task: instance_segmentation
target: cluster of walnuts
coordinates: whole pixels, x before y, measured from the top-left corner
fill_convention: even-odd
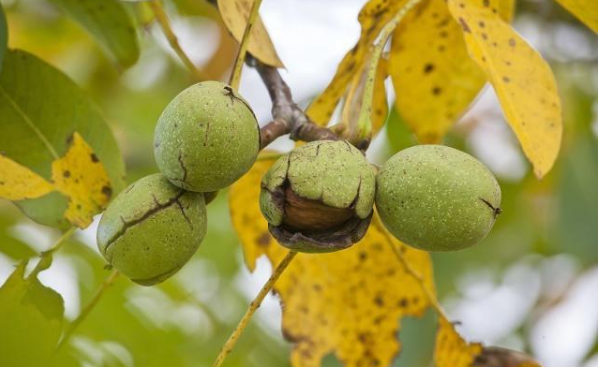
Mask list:
[[[401,151],[392,157],[379,169],[368,163],[363,152],[344,140],[322,140],[307,143],[281,156],[264,176],[261,183],[260,206],[271,233],[282,245],[297,251],[315,253],[341,250],[359,241],[365,235],[372,217],[374,204],[388,231],[408,245],[428,251],[453,251],[474,245],[487,235],[500,211],[501,191],[496,179],[484,165],[466,153],[441,145],[420,145]],[[161,173],[145,177],[132,184],[117,196],[104,213],[98,229],[97,237],[99,250],[110,264],[132,280],[144,286],[162,282],[178,271],[194,254],[204,237],[207,225],[206,204],[215,197],[217,191],[231,185],[253,166],[260,148],[260,132],[258,123],[249,105],[229,86],[219,82],[209,81],[194,85],[183,91],[166,107],[156,126],[154,148],[156,160]]]

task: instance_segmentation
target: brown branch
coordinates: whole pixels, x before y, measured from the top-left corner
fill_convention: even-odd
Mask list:
[[[330,130],[324,127],[319,126],[313,123],[299,106],[294,102],[291,91],[281,76],[276,68],[264,64],[249,55],[248,56],[247,62],[257,70],[268,90],[272,103],[272,116],[275,119],[260,129],[260,148],[264,148],[280,136],[288,134],[292,140],[312,141],[321,140],[338,140],[341,138]]]

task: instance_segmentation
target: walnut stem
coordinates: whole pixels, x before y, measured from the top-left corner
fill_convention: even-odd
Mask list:
[[[57,351],[61,349],[66,343],[70,338],[75,329],[85,320],[90,313],[100,301],[104,293],[116,280],[119,274],[118,270],[113,270],[110,274],[104,281],[101,286],[96,292],[90,302],[88,303],[75,320],[73,320],[67,328],[56,349]]]
[[[422,289],[431,305],[438,314],[440,316],[446,319],[447,321],[450,320],[446,312],[434,294],[425,283],[423,276],[413,268],[405,258],[400,250],[398,249],[390,235],[376,214],[373,219],[372,224],[378,228],[385,238],[389,246],[395,255],[397,259],[403,266],[408,274],[412,276],[415,279]]]
[[[270,277],[253,301],[251,302],[249,307],[245,314],[231,335],[222,348],[217,358],[212,367],[220,367],[227,356],[230,354],[239,338],[246,327],[252,316],[259,307],[265,297],[273,288],[275,283],[297,254],[297,251],[289,251],[275,269]]]
[[[39,261],[29,275],[30,278],[35,277],[42,271],[48,268],[51,264],[54,253],[59,250],[68,238],[76,231],[76,227],[71,227],[65,232],[60,237],[49,250],[45,251],[40,254],[40,259]]]
[[[290,134],[290,138],[294,140],[310,141],[321,140],[340,140],[339,136],[327,128],[319,126],[313,123],[299,106],[294,101],[290,89],[281,76],[277,69],[264,64],[252,57],[248,57],[248,63],[257,70],[268,90],[272,103],[272,111],[273,121],[264,126],[260,130],[260,148],[263,149],[273,141],[279,137],[286,134]]]

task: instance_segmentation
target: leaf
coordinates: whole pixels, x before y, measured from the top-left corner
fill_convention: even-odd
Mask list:
[[[0,3],[0,72],[2,69],[3,60],[7,51],[8,35],[8,29],[4,12],[2,5]]]
[[[406,0],[389,1],[385,0],[370,0],[365,5],[360,12],[358,18],[362,28],[360,38],[356,45],[347,53],[339,65],[335,75],[323,93],[318,96],[311,104],[306,111],[310,118],[316,123],[320,125],[326,125],[329,121],[339,101],[346,91],[347,87],[352,80],[356,72],[362,69],[367,57],[371,46],[373,45],[382,29],[405,4]]]
[[[395,105],[421,143],[438,143],[447,131],[469,106],[486,82],[485,76],[478,66],[469,58],[460,26],[451,16],[444,0],[431,0],[422,4],[406,16],[394,33],[389,60],[389,74],[391,75],[396,95]],[[512,1],[494,0],[489,2],[491,6],[499,5],[499,11],[505,20],[509,20],[513,11]]]
[[[598,3],[594,0],[555,0],[563,7],[596,33],[598,33]]]
[[[118,61],[121,66],[126,67],[132,66],[138,59],[140,53],[135,25],[133,20],[125,8],[123,4],[116,0],[49,0],[81,25],[88,32]]]
[[[439,328],[436,337],[436,342],[434,354],[435,367],[469,367],[473,366],[475,359],[482,351],[482,345],[478,343],[468,344],[457,332],[453,324],[444,317],[439,314]]]
[[[398,320],[407,315],[421,316],[429,305],[425,294],[416,279],[406,273],[405,269],[396,257],[390,246],[397,246],[413,268],[423,275],[427,286],[432,288],[432,269],[429,254],[409,248],[392,239],[379,224],[373,224],[363,240],[349,249],[329,254],[298,254],[274,287],[283,305],[283,332],[286,338],[294,343],[291,359],[293,366],[320,366],[321,360],[330,353],[334,353],[346,366],[389,366],[400,349],[397,333],[399,328]],[[267,225],[259,210],[258,199],[260,188],[259,181],[273,161],[259,161],[243,178],[233,185],[231,192],[231,209],[234,227],[240,235],[248,267],[253,270],[257,257],[266,254],[272,264],[277,264],[288,251],[275,242],[267,232]]]
[[[112,191],[109,179],[105,169],[91,149],[79,134],[75,132],[72,139],[72,144],[65,156],[52,162],[52,184],[35,173],[13,161],[0,155],[0,196],[13,201],[38,198],[56,190],[68,197],[69,203],[64,216],[69,222],[81,228],[85,228],[91,223],[93,215],[101,211],[107,204],[111,196]]]
[[[5,159],[0,160],[3,165],[0,174],[9,172],[5,165],[8,160],[52,184],[57,191],[35,199],[18,201],[17,205],[31,218],[40,223],[57,227],[66,227],[69,223],[65,217],[77,225],[83,227],[90,223],[92,215],[100,211],[106,204],[109,197],[122,189],[124,185],[124,165],[114,138],[99,110],[77,86],[59,71],[26,52],[16,50],[8,52],[0,78],[0,123],[4,130],[0,137],[0,145]],[[19,175],[10,179],[16,179],[24,173],[20,170]]]
[[[6,255],[11,258],[18,261],[37,256],[39,254],[32,249],[28,244],[14,237],[12,232],[13,226],[17,225],[18,219],[13,210],[4,210],[0,212],[0,253]]]
[[[542,367],[526,355],[522,353],[503,348],[493,347],[484,347],[479,343],[468,343],[457,332],[454,324],[449,321],[443,316],[439,314],[439,326],[436,338],[436,342],[434,354],[435,367]]]
[[[53,290],[41,284],[37,278],[30,276],[25,279],[24,274],[27,262],[23,260],[17,268],[0,289],[0,342],[0,365],[27,367],[49,365],[59,338],[61,331],[64,310],[63,301],[60,295]]]
[[[234,38],[239,42],[241,42],[253,2],[253,0],[218,0],[218,7],[224,23]],[[262,20],[258,15],[257,21],[253,26],[249,41],[248,48],[249,52],[260,61],[268,65],[280,68],[284,66],[278,55]]]
[[[52,162],[52,176],[56,189],[68,197],[70,202],[64,216],[69,222],[81,228],[85,228],[91,223],[93,215],[103,210],[110,199],[112,192],[110,180],[104,167],[88,145],[76,131],[73,135],[72,143],[65,156]]]
[[[448,4],[453,17],[461,24],[470,56],[482,69],[495,90],[507,120],[521,143],[524,152],[533,165],[535,174],[539,178],[543,177],[552,167],[560,149],[562,130],[561,106],[554,77],[548,65],[537,52],[533,49],[506,23],[482,0],[449,0]]]
[[[13,201],[38,198],[47,194],[54,190],[53,186],[42,177],[29,169],[15,162],[10,159],[0,155],[0,197]]]

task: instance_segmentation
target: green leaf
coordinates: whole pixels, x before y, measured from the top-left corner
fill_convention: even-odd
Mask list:
[[[0,71],[2,70],[2,66],[4,57],[7,49],[8,31],[6,20],[3,9],[2,5],[0,3]]]
[[[54,4],[71,17],[82,26],[106,49],[110,52],[123,67],[128,67],[136,63],[139,57],[139,48],[136,30],[134,22],[132,18],[121,3],[116,0],[49,0]]]
[[[0,366],[46,366],[51,364],[51,360],[61,332],[64,309],[63,301],[60,295],[53,290],[41,284],[37,278],[25,278],[24,273],[27,262],[23,261],[0,289],[0,342]]]
[[[10,50],[6,56],[3,70],[0,74],[0,126],[4,127],[0,139],[3,156],[29,169],[50,182],[59,183],[56,176],[56,162],[60,162],[60,166],[72,166],[72,172],[77,169],[83,173],[83,177],[68,173],[75,182],[62,182],[64,189],[34,199],[18,201],[18,206],[32,219],[42,224],[63,228],[70,224],[65,217],[73,198],[92,197],[98,193],[89,191],[92,186],[84,183],[94,174],[92,163],[99,161],[105,170],[111,185],[99,187],[107,196],[114,195],[124,187],[124,165],[116,142],[99,109],[84,93],[80,88],[58,70],[34,56],[19,50]],[[89,146],[94,154],[83,154],[90,151],[82,144],[74,145],[73,141],[82,141]],[[73,192],[78,195],[70,195],[69,190]]]
[[[38,253],[29,247],[29,245],[22,241],[12,236],[10,229],[18,223],[18,212],[13,208],[8,207],[5,209],[0,211],[0,253],[6,255],[11,258],[18,261],[30,258],[38,255]],[[10,209],[12,210],[5,210]]]

